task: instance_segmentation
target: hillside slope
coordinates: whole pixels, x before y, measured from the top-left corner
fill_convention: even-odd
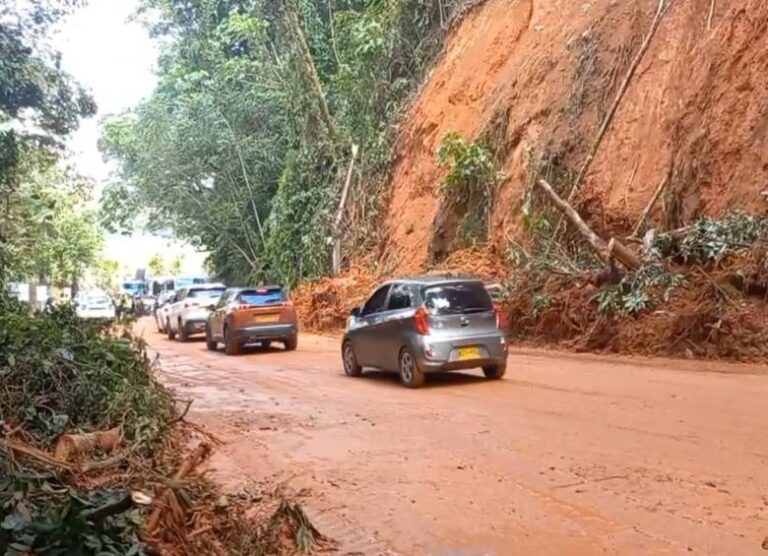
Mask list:
[[[628,3],[610,1],[488,0],[467,16],[450,37],[443,55],[407,115],[398,144],[386,228],[386,254],[395,273],[414,272],[434,262],[455,247],[455,226],[442,215],[440,186],[445,171],[437,166],[435,152],[446,131],[457,131],[467,138],[492,137],[507,177],[498,192],[492,216],[492,241],[501,248],[508,237],[526,241],[520,228],[525,188],[530,184],[539,161],[547,161],[572,174],[580,169],[602,120],[650,26],[659,2],[644,0]],[[736,207],[752,212],[765,211],[765,202],[760,195],[768,180],[768,90],[761,76],[768,75],[768,5],[759,0],[716,2],[711,29],[707,30],[711,0],[669,0],[668,9],[634,77],[577,196],[577,206],[599,232],[628,233],[661,180],[671,175],[665,194],[652,213],[653,220],[667,228],[683,225],[700,215],[719,215]]]

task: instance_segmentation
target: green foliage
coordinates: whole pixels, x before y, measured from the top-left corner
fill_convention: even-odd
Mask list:
[[[5,346],[0,355],[0,374],[3,384],[0,400],[0,420],[10,423],[24,424],[25,429],[46,443],[65,430],[103,430],[116,425],[125,419],[126,438],[150,443],[160,436],[171,408],[168,394],[153,381],[148,358],[144,350],[130,339],[116,338],[102,333],[102,326],[77,319],[71,307],[48,307],[44,312],[32,313],[10,300],[4,299],[0,308],[0,345]]]
[[[27,442],[47,451],[57,436],[64,432],[104,430],[121,424],[124,428],[126,442],[130,443],[137,454],[151,453],[165,434],[175,411],[169,394],[153,380],[150,362],[142,346],[127,338],[118,338],[105,334],[101,326],[78,320],[71,307],[48,307],[43,312],[31,313],[16,301],[0,294],[0,377],[3,386],[0,392],[0,421],[11,427],[22,427]],[[97,521],[87,519],[88,511],[113,500],[119,494],[107,491],[82,492],[62,482],[60,477],[40,473],[11,456],[4,444],[0,444],[0,545],[11,554],[35,553],[57,555],[142,554],[138,538],[139,513],[131,512]]]
[[[617,285],[603,285],[594,297],[598,304],[598,309],[601,313],[609,314],[634,315],[652,309],[661,301],[668,302],[673,291],[685,282],[683,274],[669,272],[663,264],[655,263],[644,266],[637,271],[625,275]]]
[[[438,163],[449,170],[442,187],[447,198],[465,213],[459,230],[466,240],[485,237],[487,233],[487,223],[494,198],[495,188],[502,176],[497,168],[489,151],[477,143],[465,141],[457,132],[449,132],[443,138],[437,152]]]
[[[678,259],[687,264],[705,264],[718,261],[740,249],[748,248],[768,237],[768,217],[750,215],[740,212],[733,212],[720,219],[703,217],[693,223],[682,235],[673,233],[663,233],[656,236],[651,247],[651,254],[658,257],[670,257]]]
[[[302,277],[319,275],[329,269],[331,213],[339,198],[343,173],[352,143],[361,147],[357,170],[366,181],[353,191],[349,203],[366,203],[366,214],[376,214],[382,178],[388,168],[399,109],[420,79],[444,37],[438,3],[373,0],[297,0],[298,30],[287,15],[284,2],[261,0],[144,0],[145,7],[153,10],[152,31],[168,37],[159,66],[159,85],[151,98],[131,112],[111,119],[105,127],[102,144],[105,153],[120,162],[121,179],[105,191],[102,220],[114,229],[129,229],[144,212],[150,228],[170,228],[176,235],[209,252],[211,271],[228,281],[243,282],[257,278],[293,282]],[[378,223],[371,218],[355,230],[345,229],[346,242],[369,241]],[[327,104],[334,130],[332,135],[319,107]],[[309,49],[309,62],[303,54],[305,43]]]
[[[448,168],[449,172],[444,182],[443,187],[446,193],[453,194],[466,201],[478,192],[484,195],[490,195],[492,186],[498,181],[498,173],[488,150],[474,142],[467,142],[456,132],[449,132],[443,138],[437,152],[437,159],[441,166]]]
[[[159,276],[165,274],[168,266],[165,260],[161,254],[155,252],[150,258],[147,263],[147,269],[151,276]]]
[[[48,46],[47,33],[50,25],[78,3],[74,0],[30,0],[22,3],[8,3],[0,7],[0,200],[7,209],[0,225],[0,282],[7,280],[9,267],[14,263],[17,268],[28,264],[26,248],[19,245],[20,240],[32,243],[25,233],[35,228],[25,228],[12,219],[20,218],[18,212],[10,213],[21,205],[42,225],[47,227],[60,226],[61,233],[73,233],[79,236],[85,229],[72,219],[56,222],[46,220],[55,210],[45,205],[51,200],[31,197],[17,199],[17,190],[24,185],[31,171],[50,172],[52,155],[61,148],[64,137],[77,128],[81,118],[95,114],[96,108],[92,98],[62,70],[58,54]],[[71,261],[71,254],[60,244],[58,250],[47,254],[51,263],[66,267]],[[65,272],[74,272],[79,269],[70,266]],[[34,214],[37,208],[44,208],[42,212]]]
[[[0,479],[0,515],[5,515],[0,524],[0,546],[7,547],[5,554],[14,556],[31,553],[54,556],[81,555],[85,556],[110,555],[145,555],[139,539],[138,532],[141,517],[137,509],[115,516],[111,516],[95,524],[87,519],[88,512],[100,506],[116,500],[124,494],[103,490],[87,493],[64,487],[51,477],[13,477],[10,473]],[[7,455],[0,447],[0,461],[7,461]]]
[[[5,203],[4,230],[5,277],[17,280],[47,280],[54,284],[64,286],[78,280],[91,265],[95,264],[103,242],[94,210],[86,208],[90,198],[92,185],[80,177],[61,170],[56,156],[52,153],[24,148],[21,152],[19,163],[15,171],[20,181]]]

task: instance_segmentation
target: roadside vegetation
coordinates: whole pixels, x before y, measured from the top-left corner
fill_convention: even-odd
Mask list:
[[[332,243],[336,235],[342,235],[344,260],[378,241],[378,223],[401,107],[418,85],[440,47],[452,19],[467,2],[420,2],[373,0],[236,0],[227,2],[144,0],[152,32],[166,40],[160,63],[158,88],[145,103],[108,121],[103,134],[103,151],[120,163],[120,178],[108,190],[102,207],[105,220],[124,230],[137,225],[136,215],[143,212],[150,227],[171,228],[177,235],[210,252],[211,272],[232,283],[263,279],[291,284],[328,274],[332,267]],[[346,175],[351,179],[346,206],[339,207]],[[334,230],[334,217],[340,209],[347,225]],[[353,165],[353,146],[359,147],[359,157]]]

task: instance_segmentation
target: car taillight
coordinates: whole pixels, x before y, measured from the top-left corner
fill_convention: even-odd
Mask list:
[[[291,307],[293,306],[293,302],[291,300],[287,300],[283,302],[283,306],[287,307]]]
[[[414,315],[414,325],[418,334],[425,335],[429,334],[428,314],[424,306],[417,309]]]
[[[502,329],[501,314],[499,310],[497,306],[495,309],[494,307],[494,313],[496,324],[497,329]]]

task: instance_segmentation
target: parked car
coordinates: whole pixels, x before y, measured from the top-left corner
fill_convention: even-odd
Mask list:
[[[430,276],[388,282],[380,286],[362,306],[352,310],[342,342],[342,356],[345,373],[350,376],[360,376],[365,367],[398,372],[402,383],[413,389],[422,385],[426,374],[475,368],[480,367],[488,379],[501,379],[506,371],[508,345],[499,325],[499,316],[488,292],[480,279]]]
[[[186,342],[192,335],[205,333],[209,313],[216,305],[226,288],[223,284],[202,284],[182,288],[178,291],[174,302],[168,306],[165,329],[169,339],[174,340],[178,334],[179,341]]]
[[[224,343],[226,354],[237,355],[245,345],[259,343],[264,347],[269,347],[272,341],[282,342],[287,350],[291,351],[297,349],[298,339],[298,328],[295,310],[284,289],[278,285],[252,288],[231,288],[226,290],[208,319],[207,332],[207,348],[215,351],[220,343]]]
[[[170,305],[176,301],[178,292],[170,290],[159,294],[155,303],[153,314],[157,325],[158,332],[165,333],[165,325],[169,318],[170,314]]]
[[[81,292],[75,298],[75,310],[78,317],[86,319],[111,321],[115,319],[116,313],[115,306],[112,300],[106,293],[99,291]]]

